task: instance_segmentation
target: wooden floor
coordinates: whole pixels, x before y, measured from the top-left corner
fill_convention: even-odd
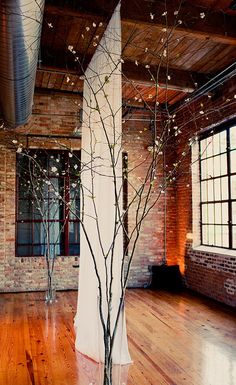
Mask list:
[[[155,292],[136,289],[127,291],[126,307],[130,352],[134,363],[128,368],[123,370],[120,385],[236,385],[236,317],[232,310],[205,299],[197,297],[187,293],[178,295],[164,292]],[[58,292],[58,302],[51,307],[44,304],[44,293],[0,294],[0,385],[98,385],[99,369],[97,365],[75,352],[74,341],[73,319],[76,306],[76,292]],[[127,382],[125,377],[129,369]]]

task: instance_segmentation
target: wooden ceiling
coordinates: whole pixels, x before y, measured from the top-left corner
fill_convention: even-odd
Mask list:
[[[124,103],[136,104],[146,102],[173,105],[236,60],[236,11],[232,9],[234,2],[226,0],[208,0],[184,1],[168,0],[121,0],[122,33],[123,83],[123,97]],[[36,83],[37,88],[79,93],[83,92],[83,81],[80,77],[90,60],[103,34],[107,24],[118,0],[46,0],[41,43],[41,61],[37,72]],[[158,72],[158,88],[153,80]],[[67,48],[73,45],[74,54]]]

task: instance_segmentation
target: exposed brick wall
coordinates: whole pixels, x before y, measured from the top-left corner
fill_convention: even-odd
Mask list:
[[[150,272],[148,268],[149,265],[162,263],[164,250],[163,235],[163,198],[162,202],[155,206],[148,217],[144,220],[135,253],[130,274],[130,286],[142,286],[150,282]],[[128,166],[129,170],[135,167],[135,172],[130,173],[128,177],[129,183],[128,190],[129,202],[133,197],[133,190],[131,186],[138,188],[143,181],[146,175],[149,162],[144,160],[151,155],[147,150],[147,148],[151,143],[152,138],[149,130],[150,120],[149,114],[137,113],[124,123],[123,130],[124,135],[123,140],[123,146],[128,154]],[[131,207],[129,214],[129,233],[135,226],[135,221],[137,205],[133,204]]]
[[[54,93],[35,93],[34,99],[33,114],[28,123],[20,129],[16,130],[19,132],[24,132],[38,134],[64,135],[68,135],[72,134],[79,121],[78,112],[81,105],[82,107],[82,102],[81,98],[70,95],[66,95]]]
[[[185,277],[187,286],[192,289],[232,306],[236,306],[236,257],[228,255],[222,255],[210,252],[197,251],[192,248],[193,227],[192,220],[192,182],[190,165],[191,163],[191,156],[190,151],[187,151],[187,155],[181,165],[180,170],[180,175],[176,183],[177,231],[177,238],[176,242],[179,264],[185,268]],[[183,150],[186,151],[186,143],[195,133],[199,131],[235,116],[236,98],[235,100],[236,88],[233,81],[229,81],[221,91],[222,95],[218,98],[214,100],[205,96],[190,106],[185,108],[177,115],[176,119],[182,131],[181,135],[177,140],[178,155],[180,155]],[[200,206],[193,208],[196,216]],[[194,184],[193,189],[198,188]]]
[[[59,95],[39,95],[35,94],[33,115],[29,122],[26,126],[11,133],[7,133],[1,136],[0,175],[0,201],[1,205],[0,210],[0,291],[11,291],[44,290],[47,284],[46,277],[46,265],[43,257],[15,257],[15,198],[16,176],[16,152],[12,145],[12,140],[18,133],[45,134],[70,135],[77,123],[77,108],[74,103],[76,99]],[[72,266],[78,264],[77,257],[57,257],[55,265],[54,283],[58,288],[65,289],[76,288],[78,279],[78,269],[74,269]],[[38,146],[47,147],[58,147],[56,141],[50,141],[44,138],[38,142]],[[36,139],[30,138],[29,145]],[[68,141],[67,145],[71,145]]]
[[[191,247],[186,255],[186,275],[188,286],[192,289],[216,299],[221,302],[234,306],[236,305],[235,299],[236,293],[236,257],[222,255],[193,250]]]
[[[191,288],[204,294],[231,305],[235,305],[235,259],[231,257],[193,251],[191,244],[192,224],[192,207],[190,157],[189,146],[185,144],[195,132],[234,113],[235,105],[233,97],[234,90],[230,84],[226,87],[228,94],[214,103],[204,97],[202,101],[197,103],[189,109],[184,109],[176,118],[177,124],[181,127],[182,133],[177,139],[175,145],[175,150],[167,151],[166,164],[170,167],[176,159],[181,157],[182,151],[186,152],[186,156],[181,160],[180,175],[175,184],[168,188],[166,195],[166,209],[167,213],[166,222],[166,255],[168,264],[178,263],[185,274],[187,285]],[[7,146],[1,137],[0,186],[0,291],[44,290],[46,286],[46,272],[43,258],[15,258],[15,150]],[[28,124],[16,132],[58,135],[71,135],[78,122],[77,112],[79,100],[67,95],[45,94],[35,94],[34,114]],[[149,265],[162,263],[165,255],[164,226],[164,193],[144,222],[136,250],[131,271],[129,286],[142,286],[150,281]],[[128,153],[128,163],[130,168],[149,155],[147,148],[152,140],[149,128],[150,120],[149,114],[142,111],[134,114],[131,119],[124,123],[123,130],[123,147]],[[55,280],[58,288],[76,288],[78,279],[78,269],[73,269],[72,264],[79,264],[75,257],[61,257],[56,260],[55,273]],[[129,177],[132,184],[137,188],[146,171],[144,165],[137,168]],[[31,138],[30,146],[58,147],[56,141],[42,139],[40,143]],[[156,170],[157,185],[163,176],[162,158]],[[129,216],[129,229],[132,229],[135,208],[134,204]],[[204,109],[209,112],[203,116],[198,112],[203,108],[199,103],[203,103]],[[132,190],[129,186],[129,200],[132,196]],[[75,142],[69,141],[66,145],[73,146]]]
[[[161,194],[153,208],[143,222],[141,231],[131,269],[129,282],[129,286],[144,286],[150,282],[150,276],[149,265],[163,264],[165,259],[164,222],[164,194]],[[152,143],[152,136],[149,129],[150,125],[150,114],[141,111],[132,115],[132,118],[127,120],[123,125],[123,146],[128,153],[128,159],[129,169],[135,168],[135,172],[129,173],[129,183],[137,188],[144,179],[147,173],[147,169],[150,163],[150,154],[147,149]],[[170,187],[166,192],[167,210],[166,223],[167,221],[166,258],[168,263],[174,264],[175,247],[172,246],[175,242],[175,224],[173,210],[175,206],[174,188]],[[156,168],[156,178],[153,189],[153,197],[150,201],[151,204],[157,196],[158,187],[163,181],[163,159],[161,155]],[[129,214],[129,232],[135,227],[136,205],[134,204],[131,208]],[[133,198],[132,186],[128,186],[129,201]]]
[[[9,134],[1,135],[0,186],[0,291],[44,290],[46,286],[46,273],[44,257],[15,257],[15,189],[16,167],[16,152],[11,142],[15,135],[20,133],[60,135],[71,135],[78,122],[77,112],[78,104],[82,102],[77,98],[61,94],[35,94],[33,113],[32,117],[27,125]],[[144,222],[134,258],[129,281],[130,286],[142,286],[150,282],[149,265],[162,263],[164,255],[164,205],[163,207],[164,197],[163,195]],[[123,148],[128,152],[129,168],[136,164],[149,155],[147,148],[151,141],[151,136],[149,128],[150,116],[142,112],[138,112],[133,115],[131,120],[124,124],[124,139]],[[55,267],[55,282],[57,287],[61,289],[77,288],[78,269],[74,269],[73,265],[80,264],[76,257],[57,257]],[[172,245],[167,250],[167,258],[173,264],[175,234],[173,209],[175,205],[173,186],[167,193],[168,210],[167,225]],[[44,138],[40,139],[28,137],[28,146],[35,147],[58,148],[57,140]],[[136,169],[129,177],[132,184],[137,187],[144,176],[146,171],[144,166]],[[132,230],[132,223],[135,213],[135,206],[133,206],[129,218],[129,229]],[[162,178],[162,162],[156,170],[157,182]],[[78,143],[72,140],[65,144],[77,148]],[[132,195],[131,188],[128,189],[130,199]],[[24,145],[27,143],[24,138]]]

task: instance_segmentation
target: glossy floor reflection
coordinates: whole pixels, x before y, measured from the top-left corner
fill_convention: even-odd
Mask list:
[[[202,345],[203,364],[202,362],[202,375],[206,384],[219,384],[236,385],[236,348],[235,351],[235,357],[233,357],[233,351],[226,351],[224,346],[220,346],[214,343],[207,341]]]
[[[127,328],[130,353],[133,363],[129,366],[114,367],[113,385],[236,385],[236,316],[234,310],[210,300],[187,293],[177,294],[138,289],[127,291],[126,302]],[[58,301],[51,306],[45,305],[45,293],[36,293],[0,294],[0,385],[102,385],[103,367],[97,363],[78,353],[75,348],[75,336],[73,323],[77,302],[77,291],[72,292],[58,292]]]
[[[98,363],[92,360],[88,357],[78,352],[77,351],[76,356],[79,372],[79,381],[78,385],[103,385],[103,375],[104,367],[102,363]],[[128,374],[130,365],[113,365],[112,378],[112,385],[128,385]]]

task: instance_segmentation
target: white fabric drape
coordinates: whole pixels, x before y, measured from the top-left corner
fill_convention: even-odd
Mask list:
[[[121,292],[121,267],[123,252],[123,244],[122,227],[117,231],[114,243],[114,233],[117,210],[114,181],[118,184],[116,190],[119,195],[119,205],[122,213],[122,185],[121,128],[122,101],[121,88],[121,42],[120,5],[118,5],[113,15],[102,39],[85,73],[83,109],[82,141],[81,164],[82,169],[81,174],[82,183],[81,206],[84,226],[89,238],[91,249],[81,228],[81,242],[78,307],[75,319],[76,337],[76,347],[79,351],[97,361],[104,362],[104,343],[99,312],[99,298],[98,281],[92,256],[92,251],[95,257],[98,274],[101,280],[102,300],[103,313],[107,316],[106,284],[109,285],[112,275],[112,298],[111,325],[113,329]],[[112,357],[114,364],[125,364],[131,362],[128,350],[124,316],[123,311],[119,321]],[[116,176],[114,179],[110,149],[114,152],[115,170]],[[106,273],[104,256],[107,256],[107,276]],[[110,248],[114,245],[113,259]]]

